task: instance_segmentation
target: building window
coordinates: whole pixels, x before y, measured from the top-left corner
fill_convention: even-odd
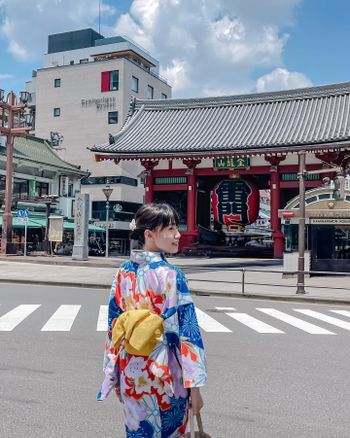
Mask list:
[[[54,116],[55,117],[59,117],[60,115],[60,108],[54,108],[53,112]]]
[[[161,99],[167,99],[167,95],[165,93],[161,93]]]
[[[133,76],[132,77],[131,90],[135,92],[138,92],[139,90],[139,79],[137,77]]]
[[[47,196],[49,193],[49,185],[48,183],[38,182],[37,180],[35,187],[35,196],[40,197]]]
[[[149,99],[153,99],[154,95],[154,88],[152,86],[148,85],[147,90],[147,98]]]
[[[61,87],[61,79],[55,79],[54,82],[54,87],[56,88]]]
[[[116,91],[119,89],[119,73],[118,69],[113,71],[103,72],[101,74],[101,92]]]
[[[140,204],[130,202],[120,201],[110,201],[110,205],[109,216],[111,220],[116,221],[130,222],[135,215],[136,212],[140,206]],[[101,221],[105,221],[106,217],[106,201],[93,201],[92,204],[92,218]]]
[[[108,123],[111,124],[117,124],[118,122],[118,112],[116,111],[112,111],[114,112],[108,112]]]
[[[81,182],[82,185],[96,185],[117,184],[122,184],[126,185],[135,186],[135,188],[138,184],[138,183],[137,179],[124,176],[105,176],[100,177],[90,177],[83,180]]]
[[[80,64],[84,64],[89,62],[88,58],[83,58],[85,59],[80,59],[79,63],[80,61]]]

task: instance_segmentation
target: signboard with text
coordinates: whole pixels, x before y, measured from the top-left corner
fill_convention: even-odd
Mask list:
[[[214,169],[221,170],[249,169],[250,167],[250,158],[248,157],[225,157],[221,158],[214,158],[213,161],[213,165]]]

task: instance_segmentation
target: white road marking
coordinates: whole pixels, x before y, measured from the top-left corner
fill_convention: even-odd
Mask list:
[[[201,310],[196,307],[196,313],[198,321],[199,326],[206,332],[232,332],[232,331],[210,316]]]
[[[23,304],[16,307],[2,316],[0,318],[0,331],[11,331],[32,313],[42,305],[25,305]]]
[[[216,310],[221,311],[229,312],[232,311],[236,311],[236,308],[232,307],[215,307]]]
[[[97,324],[97,328],[96,331],[101,331],[106,332],[108,329],[108,305],[101,305],[100,307]]]
[[[61,305],[46,323],[42,328],[41,331],[70,331],[76,317],[82,305]]]
[[[285,313],[272,308],[257,308],[257,310],[278,319],[299,329],[311,334],[328,335],[335,335],[337,334],[332,332],[300,319]]]
[[[247,326],[255,331],[259,333],[263,333],[267,334],[267,333],[271,334],[275,333],[283,334],[284,332],[255,318],[245,313],[227,313],[227,315],[236,320]]]
[[[325,322],[336,326],[342,328],[346,330],[350,330],[350,323],[331,316],[326,315],[316,311],[305,309],[293,309],[296,311],[303,314],[320,320]]]
[[[338,314],[344,316],[350,317],[350,311],[342,310],[332,310],[330,311]]]

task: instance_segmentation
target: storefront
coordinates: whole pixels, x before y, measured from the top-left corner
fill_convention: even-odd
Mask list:
[[[343,199],[336,200],[332,188],[325,187],[307,191],[305,195],[306,212],[305,216],[306,252],[310,255],[309,260],[310,266],[306,266],[312,271],[327,271],[350,272],[350,190],[346,190]],[[285,258],[293,258],[297,261],[298,251],[299,197],[296,197],[286,205],[284,209],[279,211],[285,236]]]

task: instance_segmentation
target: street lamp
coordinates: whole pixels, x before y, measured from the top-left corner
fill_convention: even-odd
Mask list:
[[[5,200],[5,207],[2,219],[2,228],[1,247],[0,251],[2,255],[10,254],[9,248],[12,238],[12,215],[11,211],[12,197],[13,162],[14,137],[18,136],[26,136],[31,129],[28,125],[29,119],[24,114],[29,96],[28,92],[24,91],[20,93],[20,100],[18,101],[15,92],[8,93],[6,101],[4,99],[5,94],[3,89],[0,89],[0,135],[7,137],[6,154],[6,177]]]
[[[106,198],[106,244],[105,257],[108,257],[109,255],[109,208],[110,208],[109,204],[109,200],[113,190],[108,184],[106,187],[102,189],[103,192]]]

